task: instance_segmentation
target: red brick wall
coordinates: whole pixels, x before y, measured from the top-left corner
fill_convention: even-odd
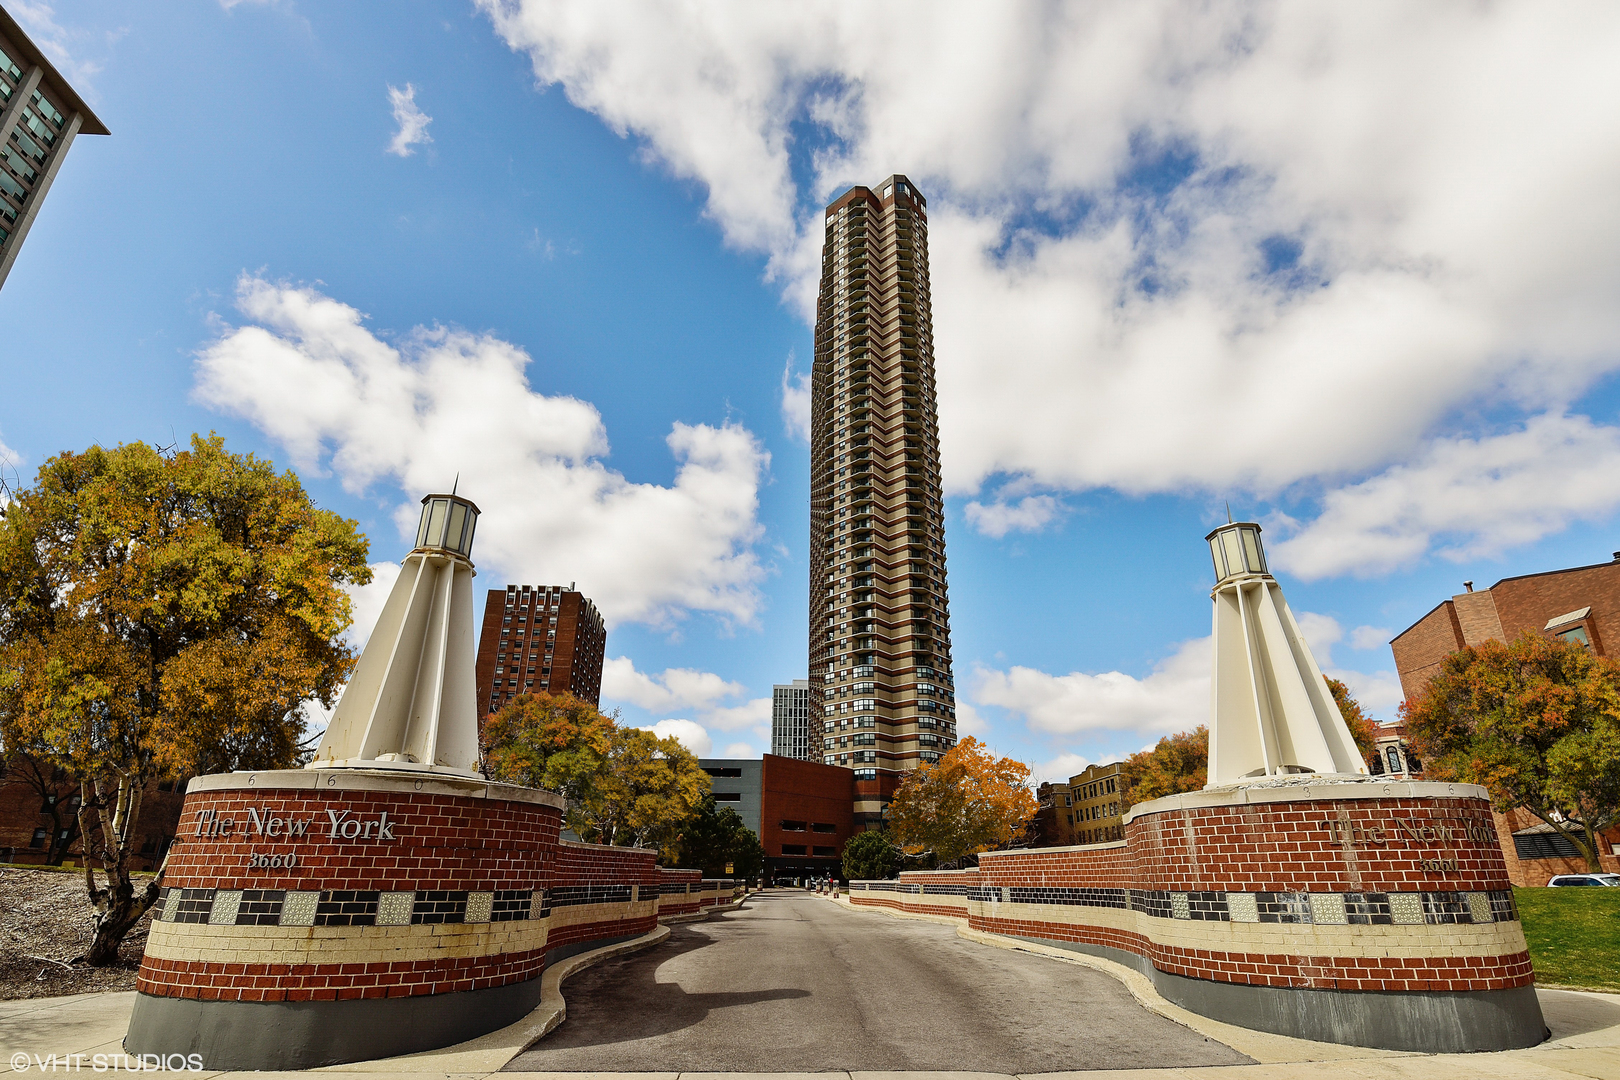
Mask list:
[[[1139,816],[1127,825],[1123,844],[1079,850],[1036,849],[983,856],[976,875],[902,873],[901,886],[922,886],[921,893],[852,889],[851,902],[941,915],[953,913],[928,895],[929,885],[1140,890],[1168,905],[1168,893],[1492,893],[1509,888],[1508,874],[1488,803],[1479,798],[1385,797],[1355,800],[1254,803],[1167,810]],[[1075,904],[1070,918],[1030,917],[1047,909],[997,896],[994,901],[969,898],[967,921],[971,927],[988,932],[1117,948],[1147,957],[1158,970],[1199,979],[1257,985],[1354,990],[1490,990],[1529,984],[1533,979],[1527,953],[1520,950],[1498,956],[1453,957],[1438,943],[1430,955],[1411,956],[1412,949],[1390,950],[1388,940],[1370,938],[1367,955],[1329,958],[1286,954],[1265,948],[1277,923],[1232,923],[1235,942],[1246,940],[1239,927],[1252,927],[1253,948],[1241,952],[1191,948],[1152,940],[1155,924],[1171,939],[1173,928],[1199,925],[1138,911],[1136,932],[1087,914],[1098,909]]]
[[[1544,887],[1552,876],[1563,874],[1581,874],[1589,872],[1584,858],[1557,857],[1553,858],[1520,859],[1513,838],[1513,832],[1541,824],[1541,820],[1527,810],[1521,808],[1505,813],[1492,813],[1508,875],[1513,885],[1519,887]],[[1620,873],[1620,857],[1614,856],[1614,846],[1620,843],[1620,827],[1616,827],[1601,836],[1598,846],[1600,866],[1604,871]]]
[[[10,862],[38,864],[45,862],[51,847],[48,835],[43,849],[30,846],[36,829],[51,831],[56,827],[51,814],[43,809],[43,795],[32,780],[37,774],[41,784],[58,798],[61,827],[72,829],[64,859],[77,862],[83,858],[83,844],[77,830],[76,804],[69,805],[81,789],[76,779],[63,773],[59,779],[51,766],[18,756],[12,759],[0,784],[0,856],[9,849]],[[134,870],[154,870],[177,831],[183,797],[183,790],[163,790],[164,785],[155,780],[146,784],[129,867]]]
[[[1590,629],[1594,647],[1600,654],[1607,655],[1606,648],[1620,647],[1620,561],[1505,580],[1490,588],[1498,609],[1505,638],[1510,640],[1526,629],[1541,631],[1549,620],[1583,607],[1591,606]]]
[[[761,843],[768,856],[781,856],[783,843],[805,845],[807,857],[814,857],[815,846],[831,846],[839,858],[853,830],[854,781],[851,769],[766,754],[762,760],[761,799]],[[784,820],[806,822],[805,832],[784,832],[779,825]],[[836,826],[833,833],[816,833],[813,825],[817,822]]]
[[[1446,656],[1462,647],[1464,640],[1452,601],[1446,600],[1391,642],[1391,647],[1405,696],[1409,700],[1419,695],[1433,676]]]
[[[658,886],[672,875],[656,867],[656,852],[559,842],[561,810],[545,804],[401,791],[329,791],[269,788],[203,791],[188,795],[165,881],[174,903],[180,889],[250,889],[420,891],[526,890],[591,884]],[[289,964],[170,960],[148,953],[136,986],[148,994],[227,1000],[325,1000],[434,994],[504,985],[538,977],[547,952],[574,943],[647,932],[656,926],[656,911],[633,916],[556,927],[540,949],[428,960]],[[344,820],[387,821],[394,839],[333,839],[329,810]],[[250,807],[261,817],[312,821],[296,840],[263,835],[251,825]],[[248,867],[250,854],[295,852],[298,865],[289,869],[258,870]],[[677,879],[698,880],[697,872],[673,872]],[[214,824],[227,818],[233,825],[223,832]],[[289,927],[290,936],[308,932]]]

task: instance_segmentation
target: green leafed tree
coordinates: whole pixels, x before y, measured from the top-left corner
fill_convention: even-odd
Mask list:
[[[741,879],[758,879],[763,869],[764,852],[757,835],[731,807],[717,807],[712,795],[705,799],[698,813],[683,826],[680,837],[678,867],[702,870],[705,877],[733,877]]]
[[[341,637],[351,622],[346,586],[368,582],[367,545],[354,522],[315,507],[292,472],[277,473],[269,462],[225,451],[222,438],[194,436],[188,448],[168,452],[140,443],[61,454],[44,463],[32,488],[17,491],[0,521],[0,742],[7,754],[20,753],[62,767],[82,783],[78,818],[95,929],[85,960],[95,966],[114,962],[120,942],[157,899],[163,873],[137,892],[127,869],[147,781],[223,771],[292,766],[300,755],[307,701],[331,708],[356,659]]]
[[[1481,784],[1490,792],[1498,811],[1522,806],[1574,843],[1585,857],[1589,871],[1599,871],[1597,836],[1620,819],[1620,665],[1577,643],[1558,641],[1527,630],[1511,643],[1489,641],[1448,655],[1422,695],[1403,706],[1407,736],[1422,756],[1429,777]]]
[[[842,858],[843,876],[849,880],[875,880],[895,877],[901,864],[901,852],[887,832],[871,830],[857,833],[846,843]]]
[[[480,737],[485,775],[492,780],[551,790],[563,795],[571,805],[581,802],[607,774],[616,725],[614,718],[602,714],[594,705],[565,692],[556,693],[521,694],[486,720]]]

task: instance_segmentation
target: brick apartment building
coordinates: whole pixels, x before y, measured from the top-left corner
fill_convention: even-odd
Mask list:
[[[81,795],[77,779],[48,764],[19,754],[8,760],[0,780],[0,863],[42,865],[81,860],[83,852],[77,817]],[[176,836],[185,786],[183,781],[151,781],[143,794],[138,829],[140,836],[130,861],[131,870],[154,870]]]
[[[567,587],[518,585],[488,591],[476,662],[476,686],[481,713],[494,713],[520,693],[539,691],[566,692],[593,704],[599,703],[605,644],[605,625],[594,604],[571,584]]]
[[[848,768],[766,754],[760,759],[700,759],[700,764],[710,775],[717,806],[733,808],[760,839],[765,855],[765,878],[795,878],[842,877],[842,848],[854,831],[855,773]]]
[[[1446,657],[1465,646],[1476,646],[1488,640],[1510,641],[1526,630],[1585,645],[1599,655],[1608,656],[1608,648],[1620,648],[1620,555],[1618,551],[1611,562],[1506,578],[1488,588],[1475,591],[1472,581],[1464,583],[1465,591],[1445,600],[1393,639],[1391,645],[1403,692],[1409,701],[1422,694]],[[1525,810],[1496,815],[1496,825],[1514,885],[1541,886],[1554,874],[1586,872],[1585,861],[1572,843]],[[1620,872],[1620,827],[1599,837],[1600,863],[1606,871]]]
[[[1037,791],[1037,825],[1035,847],[1072,846],[1123,840],[1123,807],[1119,784],[1119,762],[1090,766],[1081,773],[1071,777],[1066,784],[1041,784]]]

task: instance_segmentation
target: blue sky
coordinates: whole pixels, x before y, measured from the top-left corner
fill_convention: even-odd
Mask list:
[[[56,451],[218,430],[231,446],[296,468],[318,502],[360,520],[379,565],[398,561],[415,498],[455,477],[486,510],[477,553],[483,582],[578,580],[610,616],[604,703],[718,754],[765,750],[769,685],[805,675],[808,452],[800,430],[821,206],[846,186],[905,171],[929,195],[954,650],[965,728],[1054,777],[1206,720],[1210,572],[1201,537],[1226,511],[1264,521],[1279,577],[1321,660],[1385,717],[1398,699],[1386,640],[1462,584],[1607,559],[1620,542],[1617,273],[1615,11],[1437,4],[1420,11],[1158,5],[893,5],[874,27],[836,6],[553,4],[530,0],[334,5],[193,0],[166,5],[9,3],[114,132],[77,141],[0,299],[8,343],[0,441],[23,476]]]

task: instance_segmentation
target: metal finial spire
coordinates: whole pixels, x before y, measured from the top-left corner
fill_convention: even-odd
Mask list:
[[[456,494],[459,484],[459,471],[456,475],[452,490],[452,494]],[[1229,514],[1229,521],[1230,519],[1230,512]]]
[[[1229,524],[1233,523],[1233,519],[1231,513],[1229,499],[1226,502],[1226,510]]]

